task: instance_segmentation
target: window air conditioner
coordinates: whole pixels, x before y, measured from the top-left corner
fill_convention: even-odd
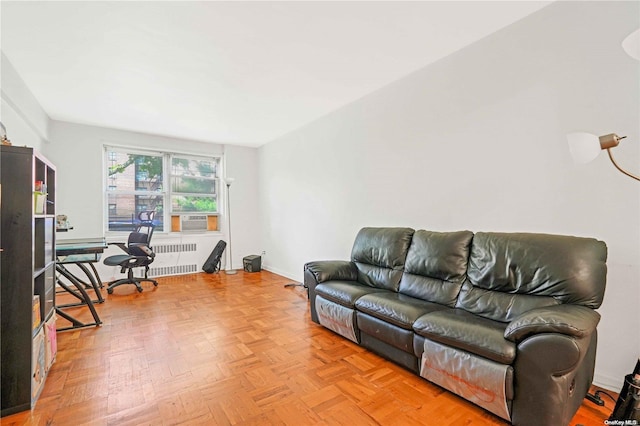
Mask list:
[[[208,227],[208,222],[207,215],[180,215],[180,227],[181,231],[207,231]]]

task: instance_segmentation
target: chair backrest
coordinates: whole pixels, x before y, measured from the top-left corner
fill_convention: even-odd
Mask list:
[[[145,210],[138,213],[138,219],[142,222],[151,222],[154,220],[155,214],[155,210]]]
[[[148,234],[148,238],[146,242],[150,244],[151,237],[155,229],[155,225],[153,221],[155,216],[155,209],[150,211],[141,211],[138,215],[138,220],[135,232],[141,233]]]
[[[141,232],[135,231],[130,233],[128,238],[127,249],[128,253],[133,256],[148,256],[148,253],[141,249],[138,245],[142,244],[146,246],[150,250],[152,250],[150,243],[153,232],[154,227],[151,223],[145,228],[149,228],[144,230],[149,232]]]
[[[128,241],[128,245],[135,244],[146,243],[144,244],[149,243],[151,238],[151,234],[144,232],[140,232],[134,231],[129,234]]]
[[[136,230],[132,233],[140,234],[144,235],[145,241],[135,241],[139,243],[141,242],[145,242],[150,245],[151,238],[153,234],[155,227],[154,223],[148,222],[144,222],[146,223],[141,223],[137,225]],[[130,233],[130,237],[131,239],[131,235]]]

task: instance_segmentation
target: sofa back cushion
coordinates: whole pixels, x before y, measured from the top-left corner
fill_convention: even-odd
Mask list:
[[[435,232],[423,230],[419,230],[414,233],[411,244],[407,254],[404,271],[399,286],[399,292],[416,298],[453,307],[455,303],[466,275],[470,245],[474,234],[469,231],[447,232]]]
[[[507,322],[527,311],[535,308],[564,303],[583,305],[595,309],[601,305],[605,291],[607,249],[605,243],[594,239],[558,235],[515,233],[487,233],[479,232],[473,237],[467,274],[468,278],[463,287],[457,302],[458,307],[490,319]]]
[[[351,258],[358,270],[358,281],[369,286],[396,291],[402,274],[407,253],[414,231],[410,228],[363,228],[358,232],[353,246]]]

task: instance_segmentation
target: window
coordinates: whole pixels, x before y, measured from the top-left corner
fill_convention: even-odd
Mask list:
[[[217,170],[218,162],[213,159],[189,158],[185,157],[173,156],[171,159],[171,209],[173,213],[217,213],[217,190],[218,184],[217,175]]]
[[[219,158],[192,156],[173,153],[130,150],[125,148],[105,147],[106,151],[105,159],[107,222],[107,231],[130,231],[145,213],[151,211],[155,212],[154,220],[157,231],[163,231],[165,220],[171,214],[197,213],[218,214]]]

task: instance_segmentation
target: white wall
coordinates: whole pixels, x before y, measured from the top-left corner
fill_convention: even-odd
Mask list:
[[[227,145],[225,149],[227,176],[235,178],[229,190],[229,194],[231,202],[231,232],[232,242],[231,249],[233,257],[233,267],[238,270],[243,268],[242,258],[248,255],[260,255],[262,250],[259,215],[260,211],[258,191],[258,150],[255,148]]]
[[[570,159],[564,134],[578,129],[598,134],[616,132],[630,136],[615,152],[621,162],[637,170],[640,165],[639,86],[640,63],[625,54],[619,43],[640,25],[640,7],[638,2],[558,2],[499,32],[261,148],[259,179],[262,235],[271,270],[301,281],[303,263],[314,259],[348,259],[354,235],[362,226],[409,226],[417,229],[542,232],[596,237],[605,241],[609,248],[608,288],[603,305],[595,383],[618,391],[640,352],[640,185],[616,171],[602,154],[595,163],[577,167]]]
[[[45,147],[44,153],[57,167],[57,214],[66,214],[74,228],[70,233],[58,235],[58,239],[99,237],[104,235],[104,214],[103,145],[118,145],[205,155],[224,155],[229,177],[232,173],[236,180],[232,187],[233,214],[232,235],[233,267],[242,268],[242,257],[259,250],[257,191],[257,152],[256,148],[233,147],[104,128],[51,120],[50,141]],[[200,234],[156,233],[153,238],[154,243],[176,243],[199,242],[198,252],[189,259],[201,267],[219,239],[223,239],[228,242],[227,220],[224,214],[219,217],[221,232]],[[177,256],[163,255],[158,258],[153,266],[171,266],[180,260]],[[100,266],[101,278],[106,281],[120,276],[117,267],[108,268]],[[107,235],[109,241],[122,241],[126,234]],[[104,255],[117,254],[117,248],[112,248]],[[224,213],[225,201],[223,197],[221,203]]]
[[[7,137],[15,146],[29,146],[41,151],[48,138],[48,130],[49,118],[36,99],[4,54],[0,52],[0,81],[1,95],[0,120],[4,125],[7,131]]]

